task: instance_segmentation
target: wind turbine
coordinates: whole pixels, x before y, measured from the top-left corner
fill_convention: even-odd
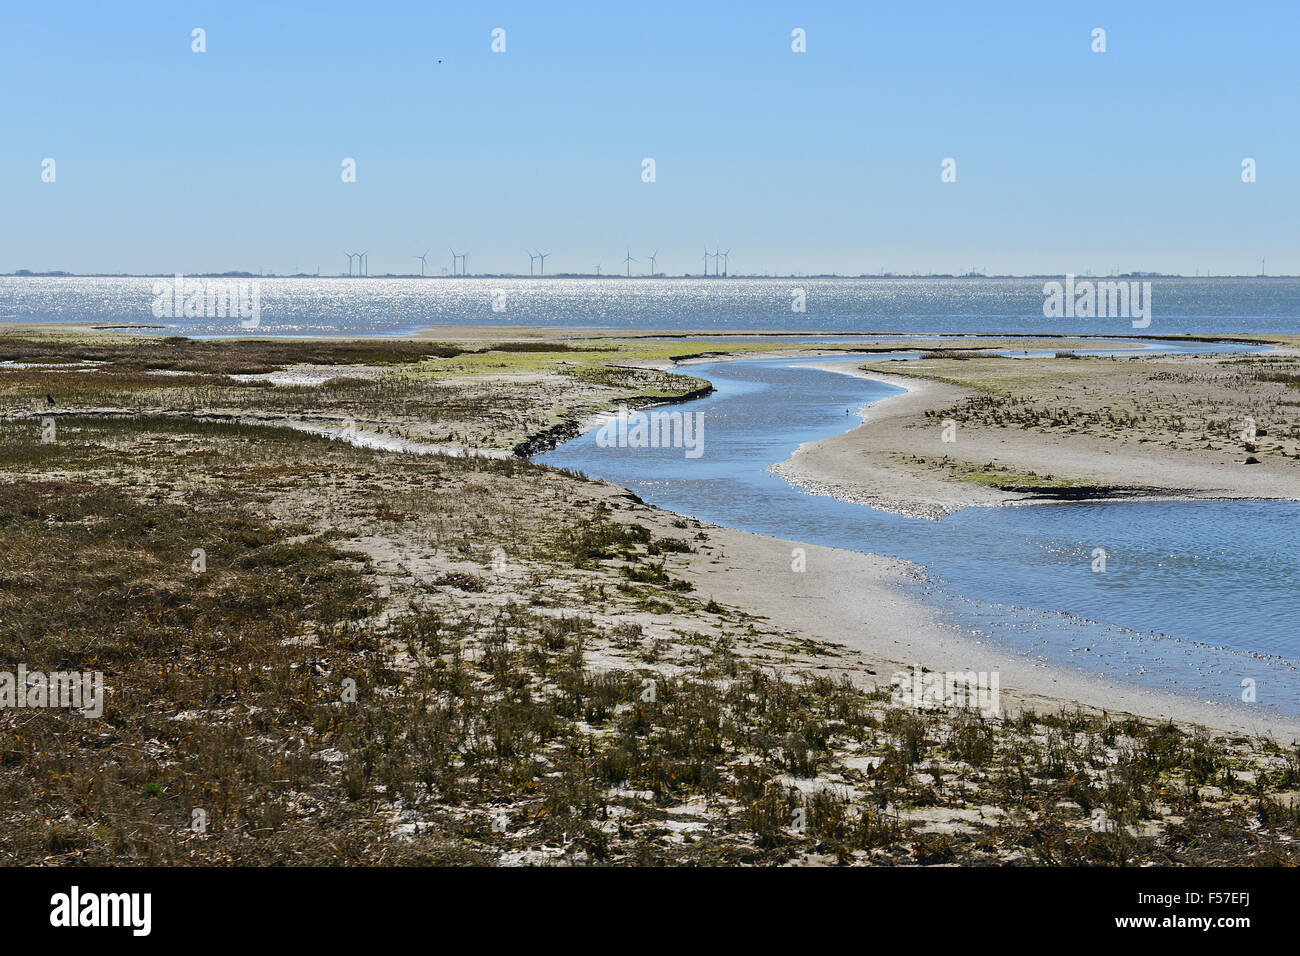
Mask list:
[[[536,258],[536,254],[532,252],[529,252],[530,262],[530,277],[534,276],[534,263]]]
[[[358,274],[368,276],[368,251],[357,253],[360,266],[359,273]]]
[[[353,258],[358,254],[353,252],[347,252],[345,249],[345,253],[348,258],[348,272],[349,278],[352,274],[352,264]]]
[[[709,255],[706,244],[704,248],[703,258],[704,260],[704,276],[707,277],[708,275],[708,263]]]
[[[723,261],[723,267],[722,274],[725,278],[727,274],[728,260],[730,249],[725,252],[720,253]]]
[[[657,273],[656,265],[657,257],[657,250],[648,257],[651,265],[651,271],[650,275],[653,276]]]
[[[462,271],[464,268],[464,263],[465,255],[458,253],[451,247],[451,252],[453,256],[453,265],[452,274],[453,276],[457,275],[457,261],[462,259]]]
[[[638,260],[630,256],[630,247],[628,247],[624,262],[625,261],[627,272],[627,277],[630,277],[630,264]]]
[[[601,274],[601,263],[597,263],[595,267],[595,274],[599,277]]]
[[[540,261],[540,267],[539,274],[544,277],[545,262],[545,258],[551,254],[549,253],[542,253],[538,251],[537,255]]]
[[[427,257],[430,251],[427,248],[425,254],[413,257],[418,259],[421,263],[421,270],[420,275],[424,278]]]

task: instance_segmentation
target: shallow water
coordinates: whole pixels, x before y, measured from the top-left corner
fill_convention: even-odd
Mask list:
[[[237,320],[212,318],[156,318],[153,312],[155,282],[169,288],[171,280],[141,277],[0,277],[0,318],[15,321],[86,321],[100,323],[163,323],[170,331],[193,335],[316,335],[401,334],[433,324],[584,326],[617,329],[775,330],[994,333],[1133,333],[1131,319],[1044,318],[1044,278],[685,279],[607,278],[367,278],[325,277],[252,279],[260,296],[260,326],[242,330]],[[1300,332],[1300,280],[1280,278],[1156,278],[1151,280],[1152,319],[1148,334],[1233,334]],[[793,311],[794,290],[803,290],[806,312]]]
[[[693,365],[688,371],[715,384],[714,394],[672,409],[703,413],[704,455],[688,460],[682,449],[599,447],[592,430],[535,460],[577,470],[629,488],[653,505],[722,525],[793,540],[895,556],[924,565],[930,581],[919,589],[950,618],[981,637],[1018,654],[1228,703],[1240,700],[1242,679],[1256,680],[1259,705],[1290,715],[1300,714],[1300,644],[1293,625],[1300,611],[1300,565],[1293,545],[1300,528],[1300,503],[1235,501],[1178,502],[1134,501],[964,509],[937,522],[900,516],[802,491],[766,470],[789,457],[799,445],[858,425],[846,411],[899,392],[894,386],[806,367],[823,359],[765,359]],[[1093,549],[1107,552],[1105,573],[1093,572]]]

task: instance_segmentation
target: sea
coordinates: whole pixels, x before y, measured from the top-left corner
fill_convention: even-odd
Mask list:
[[[0,321],[155,325],[158,333],[200,336],[323,336],[404,335],[435,325],[556,326],[624,330],[687,329],[701,331],[793,330],[820,333],[988,334],[1085,333],[1133,334],[1132,317],[1046,316],[1044,285],[1066,277],[1008,278],[560,278],[474,277],[382,278],[336,277],[205,279],[185,276],[186,283],[249,283],[258,296],[260,316],[256,328],[244,328],[238,318],[155,314],[160,294],[173,288],[175,277],[36,277],[0,276]],[[1079,276],[1084,281],[1150,282],[1151,321],[1142,334],[1234,335],[1300,332],[1300,279],[1128,277],[1104,280]]]

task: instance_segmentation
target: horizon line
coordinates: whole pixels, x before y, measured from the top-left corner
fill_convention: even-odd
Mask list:
[[[1134,271],[1104,274],[1084,272],[986,273],[894,273],[751,273],[727,275],[684,273],[679,274],[659,273],[628,276],[608,273],[562,272],[546,275],[530,275],[513,272],[460,274],[379,273],[375,274],[250,272],[242,270],[190,272],[72,272],[64,270],[36,270],[21,269],[0,274],[0,278],[173,278],[178,275],[200,278],[301,278],[362,280],[383,278],[437,280],[480,278],[548,280],[581,278],[620,281],[640,279],[707,279],[719,281],[757,279],[1050,279],[1070,275],[1083,279],[1268,279],[1300,279],[1296,274],[1253,274],[1235,273],[1195,274]]]

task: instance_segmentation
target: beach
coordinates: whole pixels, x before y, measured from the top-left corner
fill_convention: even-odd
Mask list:
[[[107,764],[94,728],[59,722],[27,729],[46,742],[4,771],[16,782],[51,773],[55,739],[73,758],[101,765],[130,814],[144,814],[142,779],[170,780],[155,824],[133,842],[106,843],[75,814],[59,831],[60,852],[80,860],[265,861],[291,847],[300,860],[331,860],[340,845],[354,862],[970,862],[1158,860],[1187,828],[1251,826],[1251,780],[1267,781],[1268,806],[1287,806],[1296,721],[1112,682],[1014,655],[960,632],[908,588],[924,571],[907,561],[733,530],[653,507],[619,486],[531,463],[524,456],[577,435],[621,405],[648,410],[707,394],[708,383],[689,375],[702,350],[693,340],[536,337],[511,329],[493,339],[185,340],[71,329],[7,329],[0,346],[0,399],[6,409],[7,546],[23,573],[6,593],[12,645],[28,632],[60,635],[42,654],[93,661],[105,672],[112,754],[149,746],[143,766]],[[904,437],[930,411],[962,401],[962,393],[909,375],[912,391],[869,408],[863,426],[798,452],[800,475],[894,503],[951,506],[1009,500],[883,469],[870,486],[848,465],[877,423]],[[913,708],[899,700],[899,676],[993,674],[1001,697],[989,712],[945,703]],[[39,815],[74,798],[70,782],[19,799],[11,809],[14,859],[49,859]],[[217,789],[218,838],[199,841],[178,827],[199,793]],[[1123,832],[1098,839],[1090,809],[1120,772],[1130,796],[1107,798]],[[825,353],[826,347],[749,341],[708,357]],[[787,833],[788,810],[804,799],[822,801],[808,833]],[[1240,850],[1200,837],[1183,860],[1227,860]],[[1199,774],[1196,804],[1167,787],[1182,773]],[[354,680],[366,707],[338,709],[343,680]],[[1291,852],[1282,821],[1262,854]],[[232,762],[217,757],[235,736],[252,749]],[[1012,766],[1037,768],[1007,790]]]
[[[724,529],[710,529],[711,542],[718,553],[697,558],[686,577],[703,593],[744,608],[788,632],[842,646],[855,663],[837,667],[863,686],[887,686],[894,675],[920,665],[935,672],[998,671],[1005,705],[1014,713],[1023,707],[1040,710],[1069,707],[1198,725],[1217,732],[1273,736],[1282,741],[1300,740],[1300,721],[1244,711],[1181,695],[1132,686],[1009,654],[1005,648],[977,642],[940,618],[922,602],[902,592],[898,586],[921,572],[909,563],[846,550],[812,546]],[[789,564],[793,547],[803,547],[816,574],[791,574]],[[789,582],[787,587],[773,587],[775,581]]]

